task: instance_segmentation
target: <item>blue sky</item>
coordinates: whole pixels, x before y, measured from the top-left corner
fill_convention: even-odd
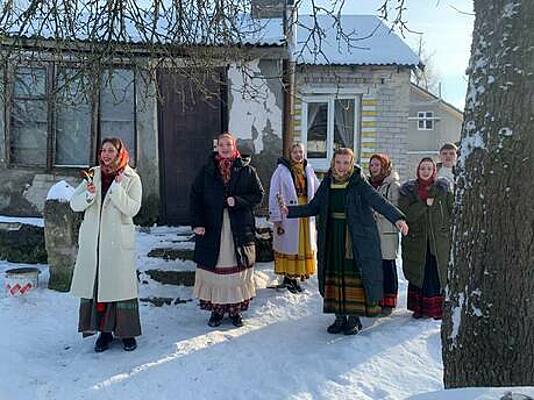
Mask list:
[[[422,33],[426,52],[432,54],[434,69],[439,76],[442,84],[442,98],[463,110],[467,81],[465,73],[469,60],[474,16],[465,14],[472,14],[473,4],[472,0],[406,0],[405,20],[410,30]],[[383,4],[385,0],[347,0],[342,13],[349,14],[378,14],[377,9]],[[405,32],[404,39],[413,49],[417,49],[420,35],[415,33]],[[301,12],[308,13],[310,9],[306,4],[301,7]],[[399,0],[390,0],[391,7],[397,5]],[[332,1],[324,0],[322,4],[330,4]],[[391,10],[392,17],[395,10]],[[316,4],[321,2],[316,0]]]

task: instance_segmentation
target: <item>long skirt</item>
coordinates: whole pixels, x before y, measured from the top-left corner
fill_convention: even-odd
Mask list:
[[[231,316],[247,310],[250,302],[256,294],[255,290],[254,273],[254,264],[242,267],[237,265],[237,260],[235,254],[235,248],[228,210],[224,210],[221,234],[219,258],[216,266],[212,269],[198,265],[195,276],[195,281],[193,293],[199,300],[201,309],[217,312],[219,314],[229,313]]]
[[[383,275],[383,286],[384,296],[380,303],[383,308],[395,308],[397,304],[398,292],[398,278],[396,260],[390,260],[382,259]]]
[[[93,299],[80,299],[78,332],[81,332],[83,337],[94,335],[97,332],[107,332],[111,333],[118,338],[129,338],[141,335],[141,327],[138,302],[138,298],[114,302],[96,302],[98,290],[97,284],[98,280],[98,274],[95,280]]]
[[[274,265],[275,263],[274,271],[276,274],[286,276],[290,278],[297,278],[306,279],[315,273],[317,264],[316,253],[313,249],[310,236],[309,223],[309,218],[300,218],[299,221],[298,254],[286,254],[274,251]],[[307,204],[307,196],[301,196],[299,199],[299,205]]]
[[[348,249],[347,240],[350,241],[348,237],[348,231],[344,213],[333,213],[329,219],[328,226],[328,236],[325,271],[324,301],[323,312],[336,314],[375,317],[379,316],[382,310],[378,303],[374,304],[368,302],[358,266],[356,264],[355,260],[347,258],[353,251]]]
[[[431,254],[430,247],[427,243],[426,261],[424,275],[423,285],[422,289],[409,282],[408,289],[407,309],[414,312],[414,315],[421,317],[428,317],[441,320],[443,308],[443,301],[444,297],[442,291],[439,279],[437,263],[435,256]]]

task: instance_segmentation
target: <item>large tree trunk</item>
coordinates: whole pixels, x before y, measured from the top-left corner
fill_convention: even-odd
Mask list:
[[[460,152],[450,271],[442,334],[445,387],[534,385],[534,0],[475,0],[474,4],[476,16],[470,65],[470,74]]]

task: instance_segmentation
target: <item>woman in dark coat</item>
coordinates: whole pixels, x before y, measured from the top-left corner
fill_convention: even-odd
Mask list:
[[[236,147],[236,139],[228,133],[219,136],[217,145],[218,150],[202,168],[194,181],[191,192],[191,213],[192,227],[196,236],[194,260],[197,264],[194,289],[194,295],[199,298],[201,308],[212,311],[208,324],[212,327],[219,326],[227,312],[237,328],[243,325],[241,312],[248,309],[249,303],[255,295],[254,273],[255,253],[255,219],[253,210],[261,202],[264,192],[260,181],[254,168],[249,165],[250,159],[241,156]]]
[[[448,263],[450,248],[450,238],[449,234],[453,204],[453,195],[448,180],[441,178],[436,179],[436,165],[431,158],[423,158],[418,165],[417,174],[417,179],[408,181],[402,185],[400,191],[399,206],[406,215],[410,228],[410,234],[402,239],[403,272],[409,282],[408,291],[408,309],[413,311],[413,318],[428,318],[441,319],[443,304],[443,290],[446,284]]]
[[[360,316],[375,317],[381,314],[379,302],[383,296],[383,282],[382,259],[379,236],[373,213],[373,209],[383,215],[405,235],[408,230],[403,214],[375,191],[363,176],[359,167],[354,164],[354,155],[351,149],[342,148],[335,151],[330,170],[322,182],[313,200],[307,205],[287,207],[282,205],[282,212],[287,214],[288,218],[295,218],[319,215],[318,232],[318,267],[319,289],[324,301],[323,313],[336,314],[335,322],[326,329],[330,333],[357,334],[361,328]]]

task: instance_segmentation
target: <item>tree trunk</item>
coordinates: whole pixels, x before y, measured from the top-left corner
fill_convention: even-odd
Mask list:
[[[445,387],[534,385],[534,0],[474,0],[474,6],[476,15],[470,64],[470,73],[458,167],[455,214],[449,280],[442,332]]]

